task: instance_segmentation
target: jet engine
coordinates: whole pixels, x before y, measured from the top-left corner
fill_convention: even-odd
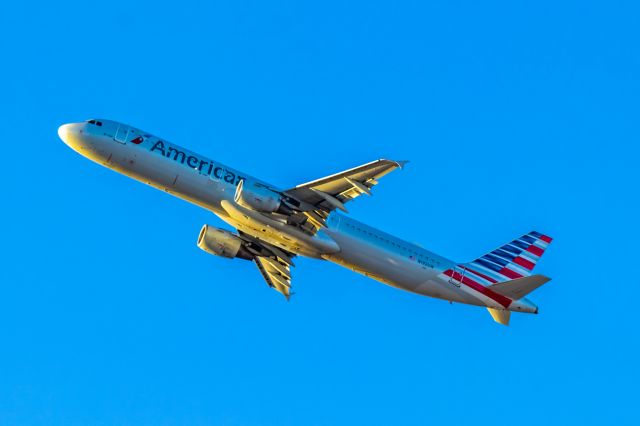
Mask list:
[[[197,242],[197,246],[204,251],[210,254],[228,258],[240,258],[250,260],[254,257],[243,245],[243,241],[236,235],[229,231],[212,227],[208,225],[204,225],[201,230]]]
[[[279,194],[260,184],[250,182],[246,184],[245,180],[241,180],[237,186],[234,198],[236,203],[246,208],[257,211],[267,213],[280,213],[288,215],[292,213],[291,209],[283,203],[283,199]]]

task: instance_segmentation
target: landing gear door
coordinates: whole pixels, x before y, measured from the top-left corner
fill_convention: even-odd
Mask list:
[[[114,140],[125,145],[129,131],[128,127],[123,125],[119,125],[114,137]]]

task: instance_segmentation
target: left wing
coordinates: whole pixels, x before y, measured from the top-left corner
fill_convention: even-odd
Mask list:
[[[283,192],[295,209],[303,213],[316,230],[325,226],[325,220],[331,211],[337,208],[347,213],[345,203],[363,194],[370,195],[372,187],[378,184],[378,179],[398,168],[402,168],[407,162],[403,161],[395,161],[384,159],[380,159],[339,173],[299,185]]]
[[[376,180],[398,168],[402,168],[407,162],[381,159],[336,174],[299,185],[283,192],[295,199],[326,210],[330,211],[336,208],[346,211],[344,203],[363,194],[371,195],[370,189],[379,182]]]

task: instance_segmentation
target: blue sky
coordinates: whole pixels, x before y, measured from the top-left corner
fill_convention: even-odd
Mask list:
[[[153,2],[62,2],[15,2],[3,5],[0,17],[3,210],[0,280],[0,423],[10,425],[354,425],[493,424],[507,421],[524,425],[637,424],[639,334],[637,326],[638,195],[640,35],[636,2],[376,2],[180,2],[166,6]],[[535,228],[556,238],[536,270],[554,278],[530,297],[541,307],[540,315],[514,315],[509,328],[495,324],[485,310],[404,293],[328,263],[300,259],[294,272],[295,298],[289,303],[267,288],[252,263],[216,258],[198,250],[194,242],[202,224],[224,225],[211,214],[92,163],[70,150],[56,137],[59,124],[95,117],[124,121],[285,188],[381,157],[412,160],[406,169],[384,178],[372,197],[353,202],[350,215],[451,258],[467,261]]]

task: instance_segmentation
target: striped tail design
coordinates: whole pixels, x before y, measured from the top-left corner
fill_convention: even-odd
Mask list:
[[[533,231],[467,264],[460,265],[468,273],[475,275],[474,279],[486,286],[519,278],[530,276],[533,269],[540,258],[552,240],[552,238],[535,231]]]

